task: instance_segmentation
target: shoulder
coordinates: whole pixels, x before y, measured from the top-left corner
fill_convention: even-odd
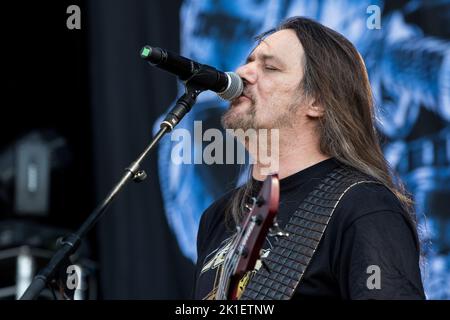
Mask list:
[[[355,220],[372,213],[387,212],[393,212],[407,215],[399,200],[393,192],[385,186],[379,183],[367,181],[356,183],[349,187],[343,195],[336,208],[336,213],[340,215],[340,219],[345,219],[346,223],[351,223]]]
[[[200,220],[199,228],[198,232],[197,241],[198,250],[200,250],[204,243],[208,242],[208,238],[212,235],[217,228],[225,227],[225,211],[234,193],[238,189],[234,189],[227,192],[219,198],[214,201],[202,214]]]
[[[223,215],[234,193],[238,189],[234,189],[227,192],[213,202],[203,213],[201,217],[200,224],[205,227],[209,225],[218,219],[223,219],[224,217]]]
[[[400,228],[412,236],[418,246],[418,240],[416,237],[416,228],[408,212],[404,209],[396,195],[388,188],[380,183],[368,182],[361,182],[353,185],[345,192],[337,206],[334,214],[334,218],[342,232],[356,226],[364,226],[368,232],[374,228],[384,228],[385,232],[395,231],[396,233]]]

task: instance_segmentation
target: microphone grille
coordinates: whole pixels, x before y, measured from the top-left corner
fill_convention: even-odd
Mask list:
[[[238,75],[234,72],[226,72],[226,74],[228,78],[228,85],[226,89],[218,94],[218,96],[225,100],[231,101],[232,100],[238,97],[242,94],[243,90],[243,82],[240,76]]]

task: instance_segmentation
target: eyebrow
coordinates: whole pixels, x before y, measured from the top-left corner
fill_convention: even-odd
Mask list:
[[[259,57],[264,61],[268,60],[272,60],[281,65],[279,66],[284,66],[285,64],[277,57],[273,55],[267,54],[260,54]],[[253,50],[250,55],[247,57],[246,62],[247,64],[255,59]]]

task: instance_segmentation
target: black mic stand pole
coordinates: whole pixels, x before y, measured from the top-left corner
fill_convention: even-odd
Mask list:
[[[140,165],[149,152],[151,151],[164,135],[172,130],[191,109],[195,103],[198,95],[205,90],[190,83],[191,79],[195,81],[195,75],[186,82],[186,91],[178,100],[175,105],[165,118],[161,124],[160,129],[151,142],[136,160],[131,163],[120,180],[113,188],[103,201],[98,205],[76,232],[68,235],[59,242],[60,247],[48,263],[35,277],[20,299],[21,300],[33,300],[37,298],[41,292],[54,277],[59,268],[63,266],[65,261],[68,261],[69,257],[76,251],[80,244],[82,239],[86,234],[96,223],[101,218],[112,201],[127,183],[132,180],[136,182],[143,181],[146,177],[145,171],[140,169]]]

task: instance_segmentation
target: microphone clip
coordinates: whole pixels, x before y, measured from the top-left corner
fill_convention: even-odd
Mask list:
[[[197,73],[201,75],[201,73],[197,71],[194,75],[184,82],[185,86],[185,92],[177,101],[175,105],[169,112],[164,119],[161,124],[160,128],[166,127],[171,132],[174,128],[181,120],[191,109],[196,102],[198,96],[203,92],[207,90],[200,85],[195,81]]]

